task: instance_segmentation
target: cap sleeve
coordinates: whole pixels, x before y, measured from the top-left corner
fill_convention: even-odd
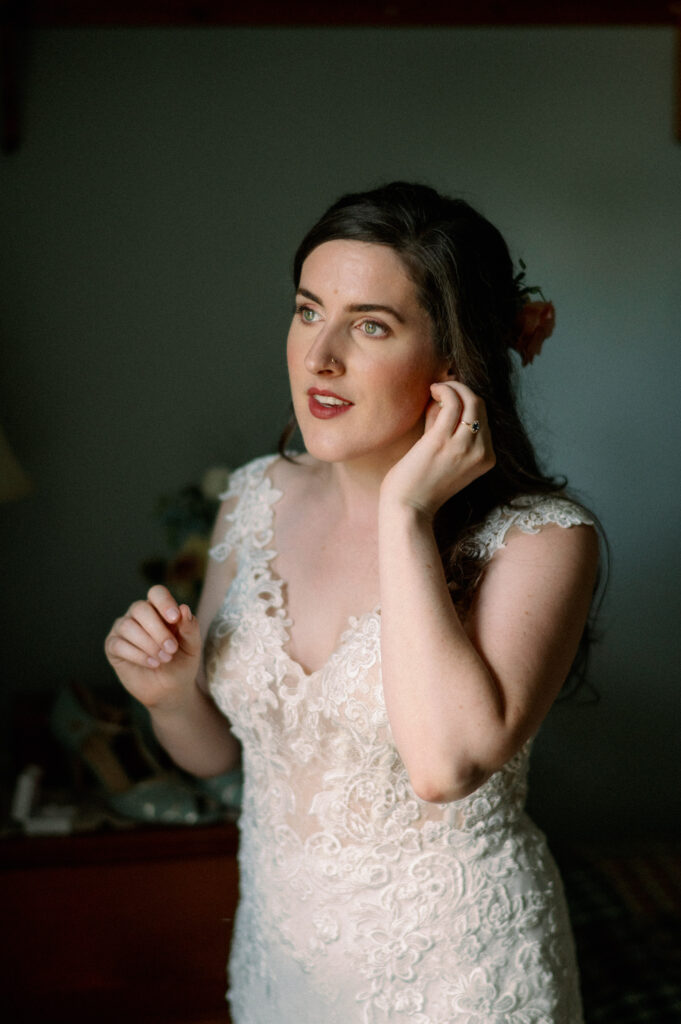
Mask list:
[[[488,561],[499,548],[504,547],[508,532],[515,527],[528,534],[538,533],[543,527],[552,524],[567,528],[578,525],[595,525],[594,520],[584,508],[575,502],[560,495],[519,496],[508,505],[500,506],[493,510],[463,543],[462,547],[465,554],[483,561]]]
[[[279,456],[270,455],[258,458],[234,471],[229,478],[227,489],[219,495],[221,501],[228,504],[228,511],[218,513],[226,525],[222,539],[208,550],[210,557],[217,562],[225,561],[234,550],[238,549],[246,538],[257,546],[262,546],[271,540],[271,536],[261,536],[272,519],[262,515],[263,509],[267,514],[272,497],[275,493],[265,473],[268,467]],[[219,536],[219,518],[215,536]]]

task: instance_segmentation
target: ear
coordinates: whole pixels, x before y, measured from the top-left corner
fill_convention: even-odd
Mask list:
[[[443,364],[443,366],[437,377],[436,383],[444,382],[448,380],[454,380],[458,379],[458,375],[456,367],[452,365]]]

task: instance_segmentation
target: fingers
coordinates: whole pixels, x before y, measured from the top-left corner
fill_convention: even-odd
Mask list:
[[[180,650],[193,657],[200,649],[200,636],[197,622],[187,605],[178,606],[173,597],[165,587],[157,586],[151,588],[146,601],[136,601],[128,610],[127,614],[115,622],[105,646],[107,655],[115,660],[124,661],[154,669],[170,663]]]
[[[434,436],[439,438],[444,450],[451,451],[451,445],[454,441],[454,450],[465,455],[474,471],[474,478],[495,466],[496,460],[484,401],[468,387],[460,382],[447,380],[431,386],[431,391],[437,402],[441,403],[434,426]]]
[[[112,663],[126,662],[141,667],[156,669],[160,667],[161,662],[147,653],[140,647],[126,640],[119,634],[112,633],[107,639],[105,646],[106,653]]]
[[[455,429],[460,417],[463,407],[463,401],[452,384],[441,382],[430,386],[435,404],[436,415],[432,421],[433,425],[437,426],[438,431],[450,436]]]
[[[147,599],[165,621],[172,624],[179,623],[181,616],[180,610],[177,603],[168,589],[159,584],[150,588],[147,595]]]
[[[178,649],[178,643],[175,637],[164,624],[153,607],[148,602],[137,602],[132,606],[127,615],[121,620],[116,634],[129,644],[145,654],[149,666],[155,668],[162,664],[168,664]]]
[[[191,655],[200,653],[202,644],[200,631],[197,619],[192,613],[188,605],[184,604],[179,607],[180,619],[177,625],[179,645],[182,650]]]
[[[168,664],[178,649],[178,642],[169,630],[162,623],[154,610],[143,602],[138,602],[130,608],[125,616],[116,621],[106,644],[107,653],[116,660],[130,661],[134,664],[157,668],[162,664]]]
[[[487,424],[485,406],[483,401],[467,386],[458,381],[446,381],[431,385],[431,392],[439,407],[435,422],[439,431],[450,437],[459,430],[469,432],[472,440]]]

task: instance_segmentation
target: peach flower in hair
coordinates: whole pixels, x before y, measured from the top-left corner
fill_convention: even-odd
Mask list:
[[[553,333],[556,317],[554,304],[549,301],[529,301],[518,312],[517,323],[518,333],[516,339],[512,342],[512,346],[521,356],[523,366],[530,364],[536,356],[540,354],[544,341]]]

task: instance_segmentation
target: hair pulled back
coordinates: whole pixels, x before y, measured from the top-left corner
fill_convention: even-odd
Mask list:
[[[502,234],[484,217],[461,198],[449,198],[424,185],[398,181],[369,191],[344,195],[330,207],[304,237],[294,257],[293,278],[297,289],[304,261],[317,246],[332,240],[352,240],[388,246],[398,254],[417,290],[419,301],[431,318],[435,350],[446,359],[454,375],[485,401],[497,465],[446,503],[436,515],[435,532],[454,602],[464,610],[469,604],[482,567],[466,550],[466,537],[493,508],[520,496],[560,491],[565,484],[542,473],[517,409],[513,381],[515,365],[510,349],[517,337],[517,316],[526,299]],[[279,449],[283,451],[295,428],[294,419],[282,436]]]
[[[433,323],[436,350],[455,368],[458,378],[479,394],[487,394],[494,378],[488,371],[497,358],[506,362],[504,377],[510,369],[508,346],[513,339],[520,299],[507,246],[498,230],[464,200],[444,197],[425,185],[395,182],[372,191],[345,195],[333,204],[302,240],[294,259],[294,279],[297,287],[304,260],[320,243],[337,239],[354,240],[389,246],[398,254],[417,289],[420,301]]]

